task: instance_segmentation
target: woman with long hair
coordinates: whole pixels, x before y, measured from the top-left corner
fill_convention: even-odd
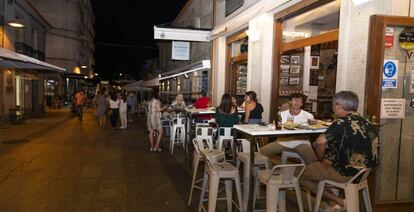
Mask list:
[[[104,129],[106,122],[107,115],[108,101],[104,93],[105,93],[104,90],[97,92],[96,103],[97,107],[96,110],[96,114],[99,119],[99,124],[101,129]]]
[[[256,124],[262,121],[262,117],[263,109],[262,105],[259,103],[258,104],[257,95],[254,91],[247,91],[245,95],[245,113],[243,121],[243,123],[248,124]]]
[[[233,127],[234,124],[238,124],[239,122],[239,117],[237,109],[237,107],[233,105],[231,94],[225,93],[222,97],[220,105],[217,107],[215,115],[215,119],[219,127]]]
[[[158,89],[153,89],[152,99],[151,100],[148,104],[148,110],[147,125],[149,132],[149,139],[151,147],[150,146],[150,151],[156,151],[161,152],[160,143],[162,137],[163,131],[161,123],[161,105],[158,94]],[[158,132],[157,137],[157,141],[155,145],[154,144],[154,137],[153,135],[155,130]]]
[[[175,99],[172,103],[171,105],[174,109],[183,110],[187,109],[186,102],[185,104],[184,98],[182,94],[177,94],[176,98]]]
[[[120,105],[119,109],[121,124],[120,129],[126,129],[127,127],[127,98],[125,94],[122,97],[121,101],[120,99]]]

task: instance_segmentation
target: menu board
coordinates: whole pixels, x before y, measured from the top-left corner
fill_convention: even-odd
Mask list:
[[[287,54],[281,55],[280,68],[280,76],[279,80],[280,86],[279,94],[284,95],[293,92],[300,92],[302,89],[302,84],[301,79],[302,81],[303,65],[303,52],[296,52],[293,54]]]

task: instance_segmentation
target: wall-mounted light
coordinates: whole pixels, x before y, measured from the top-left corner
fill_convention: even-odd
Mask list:
[[[84,69],[89,68],[85,65],[82,65],[81,68]]]
[[[120,73],[119,72],[119,76],[122,76],[124,74]]]
[[[184,73],[185,78],[188,79],[190,77],[186,74],[188,73]]]
[[[95,76],[98,76],[98,73],[94,73]]]
[[[25,26],[24,22],[23,20],[16,17],[16,18],[9,21],[7,23],[9,26],[17,28],[24,28]]]
[[[84,76],[85,79],[88,79],[88,76]]]

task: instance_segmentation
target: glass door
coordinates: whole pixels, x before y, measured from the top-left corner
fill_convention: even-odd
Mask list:
[[[387,202],[387,206],[391,202],[396,207],[403,207],[401,203],[402,201],[407,208],[414,206],[414,102],[414,18],[378,16],[373,16],[371,19],[370,41],[368,49],[368,59],[366,83],[366,94],[367,98],[366,105],[366,113],[370,116],[372,121],[378,122],[380,129],[379,141],[380,147],[380,165],[373,180],[374,186],[375,203],[379,204]]]

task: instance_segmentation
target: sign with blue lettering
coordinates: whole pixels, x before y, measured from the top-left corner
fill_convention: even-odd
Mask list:
[[[386,59],[384,60],[383,73],[382,88],[397,88],[398,76],[398,60],[392,60]]]

